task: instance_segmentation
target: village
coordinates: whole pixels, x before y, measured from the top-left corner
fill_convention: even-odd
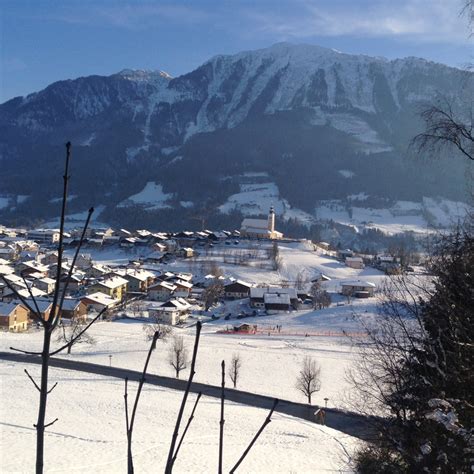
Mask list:
[[[167,233],[153,233],[146,230],[128,231],[124,229],[88,229],[80,254],[71,270],[73,250],[79,242],[80,230],[71,230],[65,234],[64,243],[67,257],[63,259],[60,281],[61,289],[68,283],[61,315],[66,324],[71,321],[82,322],[102,311],[102,320],[123,317],[148,317],[169,325],[186,325],[198,319],[204,321],[222,318],[232,323],[234,331],[255,331],[256,325],[236,324],[238,319],[344,304],[354,298],[373,298],[378,286],[370,279],[359,278],[359,273],[367,267],[379,274],[401,272],[400,258],[393,255],[359,255],[349,249],[333,250],[328,243],[284,238],[275,228],[275,213],[271,208],[268,219],[245,219],[240,230]],[[34,323],[27,306],[33,306],[32,297],[41,305],[41,312],[46,318],[51,309],[56,276],[58,272],[56,247],[59,239],[59,231],[55,229],[41,229],[29,230],[0,228],[0,326],[6,331],[25,331]],[[333,263],[354,271],[348,273],[347,278],[336,278],[315,268],[284,275],[279,247],[302,246]],[[239,278],[235,270],[247,269],[246,278]],[[24,305],[17,295],[30,304]],[[277,272],[281,278],[276,278],[272,273]],[[404,270],[413,271],[408,265]]]

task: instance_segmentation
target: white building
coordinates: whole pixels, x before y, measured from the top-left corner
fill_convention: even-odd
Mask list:
[[[271,206],[267,220],[263,219],[245,218],[241,224],[240,235],[243,237],[257,238],[276,239],[281,239],[283,236],[283,234],[275,230],[275,211]]]

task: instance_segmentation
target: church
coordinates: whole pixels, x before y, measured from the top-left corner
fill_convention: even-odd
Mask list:
[[[245,218],[241,225],[240,233],[242,237],[256,238],[275,239],[283,239],[283,234],[275,230],[275,211],[271,206],[267,220],[261,219]]]

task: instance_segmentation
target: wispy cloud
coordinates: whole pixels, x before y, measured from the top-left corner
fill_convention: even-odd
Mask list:
[[[459,15],[463,2],[459,0],[401,0],[391,1],[385,0],[363,1],[338,1],[334,2],[311,0],[293,2],[294,8],[276,12],[247,8],[244,13],[254,26],[256,34],[277,35],[282,39],[299,39],[320,36],[334,37],[341,36],[407,38],[428,42],[454,43],[465,42],[469,32],[467,20]]]
[[[53,13],[46,14],[45,19],[83,25],[114,27],[135,30],[145,29],[156,26],[164,22],[170,22],[182,25],[201,23],[212,19],[212,12],[186,5],[146,3],[118,3],[106,5],[102,4],[81,6],[73,5],[64,7]]]

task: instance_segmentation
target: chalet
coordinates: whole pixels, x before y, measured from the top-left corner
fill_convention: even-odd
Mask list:
[[[337,257],[342,260],[344,260],[348,257],[352,257],[354,256],[354,252],[350,249],[344,249],[342,250],[338,250],[337,253]]]
[[[171,298],[171,296],[177,288],[173,283],[165,281],[160,282],[154,285],[149,288],[149,299],[156,301],[166,301]]]
[[[34,280],[34,286],[42,291],[47,294],[49,294],[53,293],[55,286],[55,279],[54,279],[47,277],[43,277],[45,278],[41,278]]]
[[[267,219],[259,219],[247,218],[243,220],[240,231],[240,235],[243,237],[255,238],[274,239],[279,239],[283,238],[283,234],[275,230],[275,213],[273,207],[271,207]]]
[[[26,302],[30,308],[35,310],[36,314],[38,308],[40,316],[43,320],[48,320],[52,310],[53,306],[51,299],[37,297],[34,294],[35,298],[35,302],[29,297],[25,297]],[[29,310],[28,315],[30,320],[35,320],[35,316]]]
[[[264,306],[266,311],[271,314],[272,313],[289,311],[292,308],[290,299],[290,295],[287,293],[279,293],[274,292],[270,293],[264,293]]]
[[[62,318],[69,319],[73,319],[85,321],[87,318],[87,304],[83,301],[79,299],[65,298],[63,302],[62,310],[61,314]]]
[[[86,307],[88,311],[93,311],[100,312],[105,308],[108,310],[116,306],[120,301],[106,294],[99,292],[86,295],[80,298],[80,300]]]
[[[3,330],[17,332],[26,330],[28,325],[28,309],[21,304],[15,302],[7,303],[0,302],[0,328]]]
[[[345,258],[345,262],[346,266],[347,266],[354,269],[363,269],[364,267],[364,263],[362,258],[358,256],[354,257],[347,257]]]
[[[161,251],[156,250],[149,254],[143,259],[144,262],[151,263],[160,263],[162,262],[164,257],[164,253]]]
[[[178,250],[178,255],[182,258],[192,258],[194,255],[194,249],[190,247],[183,247]]]
[[[39,243],[48,244],[54,244],[58,242],[60,236],[59,229],[36,229],[28,232],[27,237],[29,239]]]
[[[17,248],[9,245],[10,246],[0,247],[0,257],[4,259],[10,260],[15,260],[18,258],[19,252]]]
[[[341,284],[341,294],[348,296],[353,296],[361,298],[371,297],[374,296],[376,285],[371,282],[358,280],[356,281],[348,281]]]
[[[54,252],[50,252],[45,254],[41,261],[42,264],[45,265],[49,265],[56,264],[58,260],[58,252],[56,251]]]
[[[245,298],[249,297],[252,286],[251,284],[245,282],[240,280],[237,280],[224,285],[224,299],[238,299]]]
[[[128,285],[128,281],[120,276],[115,276],[110,278],[97,282],[90,286],[87,290],[89,294],[100,292],[120,301],[124,298],[127,292]]]
[[[89,268],[87,272],[87,276],[94,278],[98,278],[102,277],[108,273],[110,272],[110,268],[104,265],[96,263]]]
[[[62,275],[60,281],[60,288],[63,289],[68,282],[67,291],[73,293],[77,292],[83,289],[86,283],[85,274],[81,272],[76,272],[72,274],[69,279],[67,275]]]
[[[327,281],[331,281],[331,278],[328,276],[322,273],[320,273],[311,279],[311,283],[321,283]]]
[[[176,287],[173,294],[177,297],[181,298],[185,298],[189,297],[193,286],[193,284],[183,280],[175,280],[177,281],[173,281],[173,283]]]
[[[37,262],[34,259],[29,261],[22,262],[17,265],[17,270],[19,274],[26,277],[32,273],[41,273],[44,277],[48,276],[49,270],[50,272],[50,267]]]
[[[273,306],[279,304],[285,304],[286,298],[278,295],[288,295],[290,306],[296,309],[298,306],[298,298],[296,288],[263,287],[250,288],[250,306],[256,308],[267,309],[267,303]],[[277,298],[267,297],[264,295],[271,295],[271,294],[279,296]]]
[[[184,322],[187,318],[190,310],[191,305],[185,300],[181,298],[176,298],[169,301],[155,308],[151,309],[152,314],[153,314],[160,320],[167,324],[174,325]]]
[[[155,279],[155,274],[145,270],[137,269],[124,269],[115,271],[115,274],[119,276],[128,281],[128,286],[127,291],[130,293],[147,293],[149,286]]]

